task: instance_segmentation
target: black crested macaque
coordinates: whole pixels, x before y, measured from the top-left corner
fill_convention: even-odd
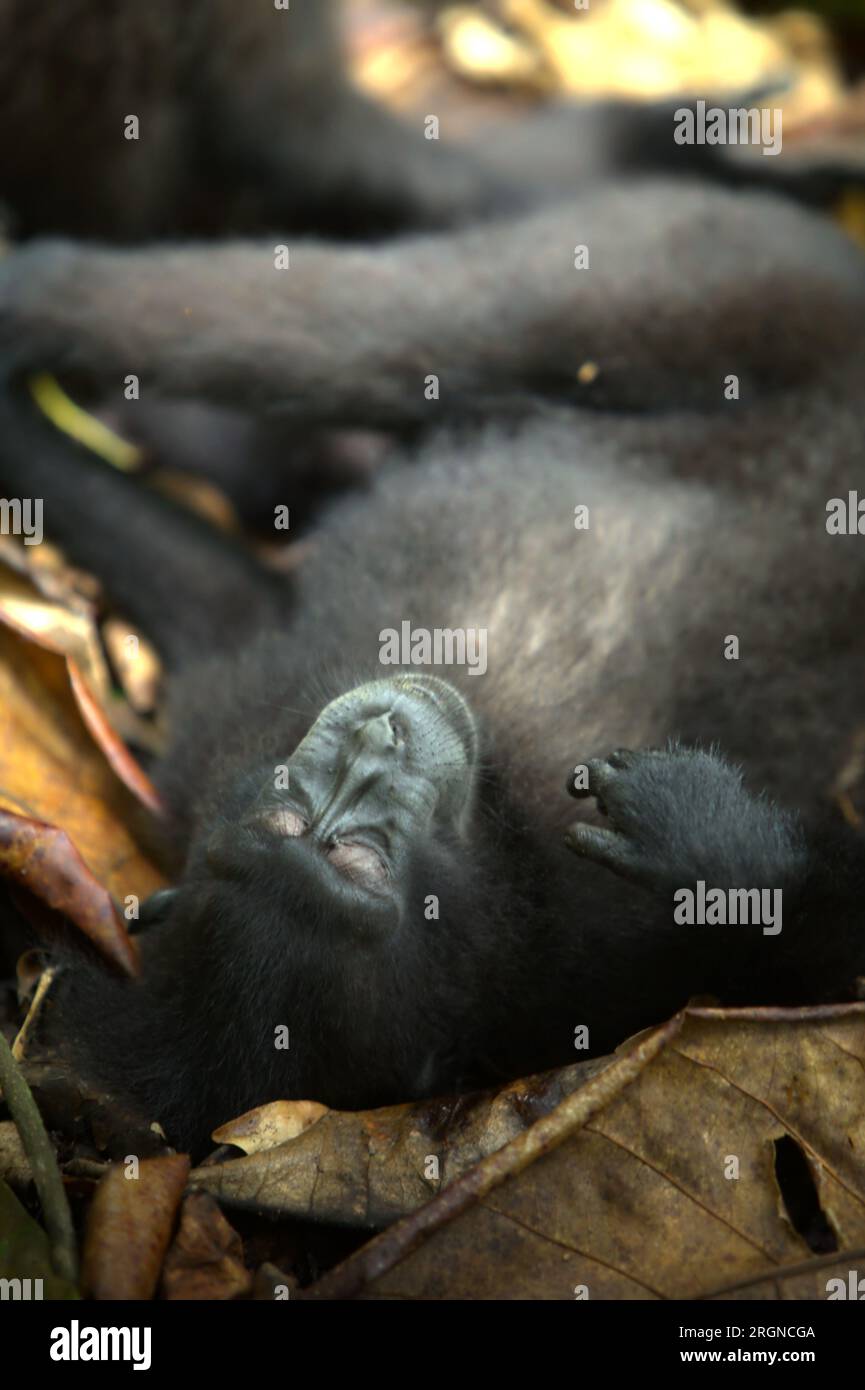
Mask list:
[[[63,5],[31,5],[28,0],[0,0],[0,198],[11,210],[17,238],[51,231],[137,241],[163,236],[306,228],[351,234],[382,233],[413,225],[443,225],[478,213],[494,204],[507,186],[469,155],[443,141],[429,141],[350,85],[345,75],[332,0],[295,0],[284,8],[266,0],[150,0],[142,7],[123,0],[65,0]]]
[[[439,236],[406,238],[381,246],[335,246],[308,238],[291,243],[289,268],[275,269],[273,245],[244,241],[118,250],[60,240],[36,241],[0,261],[0,361],[5,371],[51,369],[122,395],[126,372],[135,372],[145,403],[156,395],[209,400],[283,418],[394,429],[424,428],[443,419],[485,418],[523,410],[539,392],[573,405],[633,411],[718,407],[727,373],[738,371],[741,405],[728,402],[736,419],[753,399],[777,388],[790,394],[822,384],[844,396],[842,348],[859,329],[859,303],[839,274],[855,281],[861,259],[837,233],[827,256],[825,225],[772,196],[749,192],[736,197],[707,185],[646,180],[588,190],[576,203]]]
[[[54,233],[135,243],[170,236],[313,232],[352,237],[385,235],[411,228],[449,226],[531,201],[614,169],[665,167],[671,171],[720,166],[715,150],[673,144],[673,101],[639,106],[618,101],[548,110],[457,145],[448,139],[445,111],[441,139],[426,139],[422,121],[403,122],[351,85],[345,73],[339,34],[339,6],[331,0],[295,0],[282,8],[267,0],[154,0],[139,6],[124,0],[65,0],[62,5],[34,5],[28,0],[0,0],[0,204],[6,205],[16,239]]]
[[[865,262],[831,225],[769,196],[650,184],[496,228],[360,251],[301,246],[288,279],[274,281],[255,247],[165,255],[160,279],[136,256],[64,251],[10,315],[25,330],[19,364],[35,352],[117,376],[129,367],[162,391],[193,390],[345,421],[396,418],[428,429],[409,460],[395,460],[368,498],[342,500],[323,521],[308,560],[289,583],[131,477],[105,467],[37,417],[13,381],[0,405],[0,493],[43,498],[45,528],[159,644],[169,671],[173,743],[157,774],[187,861],[175,891],[153,903],[140,984],[76,963],[61,976],[54,1025],[78,1067],[157,1115],[174,1143],[200,1150],[214,1125],[269,1098],[304,1097],[360,1108],[512,1076],[573,1058],[575,1029],[584,1024],[598,1053],[702,994],[733,1003],[785,1004],[850,998],[865,967],[865,845],[831,808],[828,792],[849,751],[865,688],[864,537],[827,523],[827,507],[861,480],[861,405],[865,352]],[[719,891],[730,903],[727,923],[682,921],[681,894]],[[239,341],[227,290],[241,277],[251,318]],[[760,898],[762,918],[732,923],[733,904]],[[590,270],[574,269],[574,244],[590,246]],[[193,305],[189,318],[172,326],[173,303]],[[424,397],[429,374],[439,377],[439,400]],[[290,1049],[274,1047],[279,1026],[290,1029]]]
[[[294,0],[283,8],[270,0],[197,0],[64,0],[62,6],[0,0],[0,221],[18,242],[53,234],[143,247],[167,239],[267,234],[280,242],[311,234],[357,239],[463,224],[546,202],[624,172],[701,176],[721,182],[765,181],[803,200],[828,202],[862,175],[848,163],[805,164],[786,145],[778,157],[729,160],[726,146],[675,143],[679,97],[652,103],[603,102],[551,105],[452,143],[448,109],[441,111],[441,139],[426,139],[421,119],[401,121],[355,89],[346,78],[339,39],[340,6],[328,0]],[[378,439],[256,414],[255,410],[181,397],[160,411],[147,396],[130,407],[108,381],[106,397],[95,401],[104,417],[141,448],[146,464],[213,474],[250,527],[267,526],[275,499],[290,502],[294,528],[309,523],[334,491],[365,486],[380,454]],[[44,260],[50,276],[60,248],[34,244],[31,258],[6,265],[3,276],[38,276]],[[242,276],[232,297],[239,343],[244,340],[257,307],[242,303]],[[767,91],[717,98],[721,105],[766,105]],[[171,307],[168,322],[193,310],[184,294]],[[137,277],[139,260],[119,266]],[[149,263],[159,281],[159,259]]]
[[[840,164],[814,169],[784,151],[774,159],[730,160],[726,148],[673,142],[674,116],[682,101],[551,106],[457,144],[448,139],[447,111],[442,113],[442,139],[426,139],[421,121],[403,122],[351,85],[344,70],[335,0],[242,0],[149,0],[145,6],[122,0],[63,0],[63,4],[33,4],[31,0],[0,0],[0,201],[16,240],[50,233],[139,243],[156,238],[305,231],[352,238],[457,224],[550,197],[618,171],[700,172],[724,182],[769,181],[802,199],[826,202],[863,171]],[[733,105],[767,104],[767,92],[737,95]]]
[[[403,123],[349,85],[340,57],[339,8],[328,0],[297,0],[283,9],[268,0],[150,0],[144,7],[124,0],[64,0],[63,5],[33,5],[27,0],[0,0],[0,211],[19,242],[50,233],[141,246],[165,239],[266,233],[281,241],[304,233],[359,238],[469,222],[506,208],[534,204],[623,169],[667,168],[671,174],[697,168],[723,178],[715,147],[674,144],[674,100],[649,105],[612,102],[546,108],[457,145],[448,140],[448,111],[441,111],[441,139],[425,139],[421,119]],[[131,406],[110,389],[97,408],[140,447],[148,463],[216,476],[250,526],[268,525],[274,499],[290,502],[295,531],[336,491],[364,485],[380,454],[377,440],[301,426],[212,402],[178,400],[159,410],[146,398]],[[29,262],[16,262],[7,275],[40,263],[43,248],[36,246]],[[238,302],[239,332],[249,317]]]

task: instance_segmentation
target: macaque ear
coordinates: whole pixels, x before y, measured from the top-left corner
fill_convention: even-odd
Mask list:
[[[165,888],[156,891],[147,899],[141,907],[138,920],[130,924],[129,930],[132,935],[165,920],[170,912],[178,894],[178,888]]]

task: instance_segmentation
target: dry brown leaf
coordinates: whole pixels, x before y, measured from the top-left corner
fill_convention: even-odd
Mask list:
[[[189,1169],[189,1160],[184,1154],[139,1160],[137,1177],[127,1177],[128,1163],[115,1164],[97,1187],[88,1215],[83,1254],[81,1284],[86,1294],[100,1300],[150,1299],[156,1289]]]
[[[320,1282],[307,1296],[440,1299],[724,1298],[732,1287],[760,1289],[754,1296],[826,1298],[826,1281],[865,1247],[865,1007],[851,1005],[800,1010],[693,1010],[684,1014],[680,1032],[670,1025],[640,1042],[646,1062],[617,1093],[610,1090],[615,1063],[537,1123],[540,1155],[525,1163],[533,1132],[520,1136],[422,1209],[379,1236]],[[810,1169],[825,1219],[842,1254],[815,1253],[794,1227],[775,1175],[775,1144],[786,1137],[797,1145]],[[645,1044],[661,1038],[652,1058]]]
[[[72,690],[87,728],[120,779],[157,816],[163,810],[156,790],[123,743],[127,737],[156,752],[162,741],[155,726],[139,718],[127,705],[113,698],[111,677],[96,622],[94,605],[71,589],[63,598],[57,596],[63,581],[52,569],[51,594],[44,593],[45,577],[39,570],[30,575],[0,564],[0,621],[27,640],[66,659]],[[136,636],[136,643],[145,667],[150,657]]]
[[[215,1130],[212,1137],[217,1144],[230,1144],[241,1149],[247,1154],[268,1150],[295,1138],[329,1112],[327,1107],[317,1102],[303,1101],[277,1101],[257,1108],[244,1114]]]
[[[360,1112],[338,1112],[304,1102],[278,1103],[246,1116],[215,1132],[214,1140],[246,1146],[254,1117],[258,1117],[264,1134],[277,1132],[280,1125],[294,1128],[303,1117],[309,1121],[297,1136],[245,1158],[199,1167],[190,1176],[190,1186],[208,1191],[226,1203],[282,1215],[303,1216],[313,1220],[371,1227],[381,1226],[416,1208],[529,1126],[539,1116],[553,1110],[564,1096],[604,1067],[604,1060],[579,1064],[510,1084],[502,1090]]]
[[[18,633],[48,650],[74,659],[83,675],[100,698],[106,698],[110,689],[110,676],[96,631],[93,605],[80,597],[71,595],[66,602],[61,602],[55,593],[50,597],[37,589],[27,576],[0,565],[0,620]]]
[[[154,648],[144,637],[119,618],[109,616],[102,622],[101,631],[105,646],[129,703],[138,714],[151,714],[156,710],[158,693],[161,681],[161,664]]]
[[[182,1203],[180,1228],[165,1260],[161,1292],[167,1300],[187,1300],[192,1299],[227,1300],[247,1294],[252,1288],[253,1276],[243,1263],[243,1249],[240,1236],[229,1224],[212,1198],[203,1193],[192,1193]]]
[[[44,538],[38,545],[30,546],[17,537],[0,535],[0,574],[3,566],[10,569],[30,582],[37,592],[52,600],[56,599],[79,611],[92,610],[101,597],[101,585],[95,577],[69,564],[61,550]]]
[[[861,1267],[865,1257],[865,1246],[855,1250],[849,1250],[841,1254],[812,1258],[798,1264],[777,1269],[763,1277],[742,1280],[708,1296],[712,1300],[822,1300],[827,1300],[830,1280],[841,1280],[851,1299],[861,1300],[858,1284],[858,1269],[851,1288],[851,1265]]]
[[[138,952],[111,897],[90,872],[66,832],[43,822],[22,817],[0,808],[0,874],[15,885],[35,895],[43,904],[73,922],[104,956],[127,974],[135,975],[138,968]]]
[[[0,810],[65,831],[82,860],[102,889],[121,902],[131,894],[142,900],[164,884],[163,877],[141,851],[123,824],[133,813],[132,797],[119,784],[85,729],[73,699],[63,659],[0,628]],[[26,886],[38,893],[41,885],[32,878]]]
[[[154,816],[161,817],[165,812],[164,805],[153,783],[137,762],[111,723],[105,709],[96,699],[87,683],[82,676],[75,662],[67,657],[67,666],[71,687],[83,720],[95,743],[102,751],[110,766],[119,779],[128,789]]]

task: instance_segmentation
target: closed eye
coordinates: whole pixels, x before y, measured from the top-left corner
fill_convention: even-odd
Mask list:
[[[371,889],[382,888],[387,884],[389,875],[385,864],[377,851],[368,845],[356,842],[338,842],[327,849],[326,853],[329,861],[340,873],[360,886]]]
[[[290,807],[283,806],[276,808],[260,818],[262,824],[269,830],[275,834],[294,838],[303,835],[308,828],[308,824],[304,817]]]

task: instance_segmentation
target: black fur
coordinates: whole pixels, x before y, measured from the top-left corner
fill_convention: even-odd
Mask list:
[[[170,665],[173,743],[158,776],[188,863],[166,921],[147,932],[144,984],[119,983],[92,969],[67,974],[57,1022],[78,1062],[161,1117],[174,1141],[199,1147],[214,1124],[269,1097],[303,1095],[341,1106],[373,1105],[568,1060],[576,1026],[589,1024],[592,1050],[606,1049],[700,993],[764,1005],[848,997],[865,964],[862,842],[832,814],[826,796],[859,719],[865,666],[863,538],[827,535],[825,506],[862,476],[859,425],[865,330],[865,271],[860,257],[829,226],[769,198],[649,185],[496,229],[366,252],[304,247],[279,297],[256,249],[166,253],[164,261],[63,249],[24,285],[13,312],[26,334],[19,362],[41,353],[111,374],[128,361],[161,388],[229,394],[338,420],[394,418],[430,427],[430,440],[391,466],[370,498],[344,500],[328,517],[298,578],[289,585],[259,575],[245,556],[50,431],[12,392],[3,401],[0,489],[45,498],[46,527],[160,643]],[[488,628],[488,671],[440,670],[473,706],[483,742],[468,830],[420,836],[394,892],[399,924],[383,937],[356,932],[332,883],[299,844],[262,833],[252,812],[329,700],[361,681],[382,679],[379,633],[408,619],[414,628]],[[782,889],[783,929],[675,925],[671,892],[697,878],[712,886]],[[611,841],[587,803],[576,811],[562,790],[567,768],[596,759],[589,784],[619,838]],[[169,307],[191,301],[198,317],[175,334]],[[241,278],[246,335],[224,289]],[[572,270],[573,244],[590,244],[591,271]],[[425,374],[441,373],[441,402],[424,401]],[[273,1029],[289,1025],[291,1050],[274,1051]],[[724,400],[727,374],[740,377],[742,400]],[[590,529],[574,530],[575,505],[589,505]],[[575,379],[585,360],[599,365],[596,384]],[[739,636],[739,660],[724,660],[727,635]],[[428,894],[439,896],[440,920],[426,920]],[[539,388],[571,406],[540,403]]]
[[[713,166],[714,152],[672,145],[672,103],[633,109],[622,103],[549,111],[515,124],[506,134],[492,129],[459,146],[447,139],[447,113],[441,139],[425,139],[422,122],[402,122],[350,85],[344,71],[333,0],[295,0],[282,11],[266,0],[150,0],[146,6],[131,6],[124,0],[68,0],[61,6],[33,6],[26,0],[0,0],[0,199],[8,205],[17,238],[57,232],[129,242],[176,235],[314,231],[354,237],[463,222],[502,207],[520,205],[614,168]],[[139,139],[126,139],[124,122],[131,113],[139,120]]]
[[[633,105],[615,101],[544,109],[530,117],[478,132],[471,143],[452,144],[444,111],[441,140],[425,139],[421,121],[401,122],[353,87],[344,76],[336,5],[330,0],[293,0],[286,10],[267,0],[154,0],[139,6],[123,0],[64,0],[63,4],[34,4],[29,0],[0,0],[0,195],[18,239],[54,232],[137,243],[159,237],[315,231],[355,237],[450,225],[554,195],[612,173],[652,169],[689,175],[699,172],[727,182],[769,181],[799,197],[829,200],[862,170],[832,163],[816,169],[784,151],[777,159],[731,160],[723,148],[673,143],[675,101]],[[752,105],[772,99],[765,93],[745,92],[721,105]],[[139,139],[125,139],[125,120],[131,114],[139,119]]]
[[[289,10],[278,10],[270,0],[150,0],[146,6],[130,6],[123,0],[70,0],[62,6],[32,6],[25,0],[1,0],[0,13],[0,194],[13,212],[18,237],[53,231],[134,241],[177,233],[207,235],[231,230],[323,228],[352,234],[389,231],[408,225],[438,225],[482,210],[504,194],[505,185],[469,155],[406,127],[346,82],[330,0],[293,0]],[[125,120],[130,113],[139,119],[139,139],[125,139]]]
[[[846,392],[847,350],[860,328],[859,253],[839,235],[829,238],[821,221],[765,193],[732,195],[707,186],[644,181],[593,190],[574,203],[444,236],[416,237],[377,247],[339,248],[308,239],[292,244],[290,269],[274,269],[273,245],[244,242],[120,251],[61,242],[38,242],[0,263],[0,354],[11,367],[57,369],[110,386],[120,400],[126,371],[139,375],[142,396],[203,397],[302,420],[422,428],[453,418],[525,411],[539,391],[569,404],[640,412],[681,407],[723,410],[724,376],[738,371],[743,403],[786,392],[774,409],[793,409],[799,393]],[[439,398],[431,403],[424,386],[429,373],[439,377]],[[589,248],[589,268],[575,269],[575,246]],[[578,375],[587,362],[598,369],[588,381]]]
[[[673,134],[679,101],[549,106],[452,143],[448,110],[441,111],[441,140],[426,140],[419,117],[401,122],[352,87],[344,72],[339,43],[339,7],[327,0],[296,0],[280,11],[271,0],[181,0],[64,0],[62,6],[0,0],[0,211],[18,242],[51,234],[142,246],[158,240],[268,234],[314,268],[303,235],[360,238],[470,222],[545,202],[623,172],[709,177],[722,183],[767,182],[802,199],[828,202],[861,173],[847,164],[810,167],[785,148],[778,157],[729,160],[726,147],[676,145]],[[42,366],[74,344],[76,358],[97,377],[97,405],[156,465],[213,472],[247,523],[261,529],[277,501],[290,502],[294,531],[310,521],[333,491],[365,485],[379,457],[379,441],[316,428],[316,409],[342,425],[344,403],[337,397],[303,402],[311,423],[254,413],[270,400],[270,375],[283,407],[307,384],[282,372],[274,352],[260,301],[273,298],[275,281],[250,283],[263,263],[225,247],[210,270],[199,271],[212,252],[201,242],[165,262],[140,248],[134,260],[99,261],[101,286],[92,283],[92,250],[35,241],[29,254],[6,264],[2,277],[16,285],[10,330],[22,357],[43,354]],[[260,349],[251,379],[241,383],[230,366],[228,391],[211,379],[205,403],[180,362],[171,365],[169,388],[178,398],[165,410],[147,393],[129,409],[116,371],[123,359],[135,369],[136,323],[144,297],[154,300],[148,320],[167,341],[179,330],[206,376],[212,305],[225,306],[226,276],[235,276],[233,353],[251,336]],[[316,305],[314,324],[297,323],[294,350],[311,356],[307,376],[315,371],[318,335],[353,335],[353,286],[347,302],[335,285],[332,306]],[[407,400],[392,414],[373,393],[365,409],[390,431],[403,426]],[[472,392],[454,357],[447,394]],[[89,342],[92,294],[98,297],[102,342]],[[732,104],[762,104],[768,93],[740,92]],[[139,119],[138,140],[124,138],[129,115]],[[360,260],[351,273],[367,274],[368,263]],[[426,339],[406,345],[417,354]]]

